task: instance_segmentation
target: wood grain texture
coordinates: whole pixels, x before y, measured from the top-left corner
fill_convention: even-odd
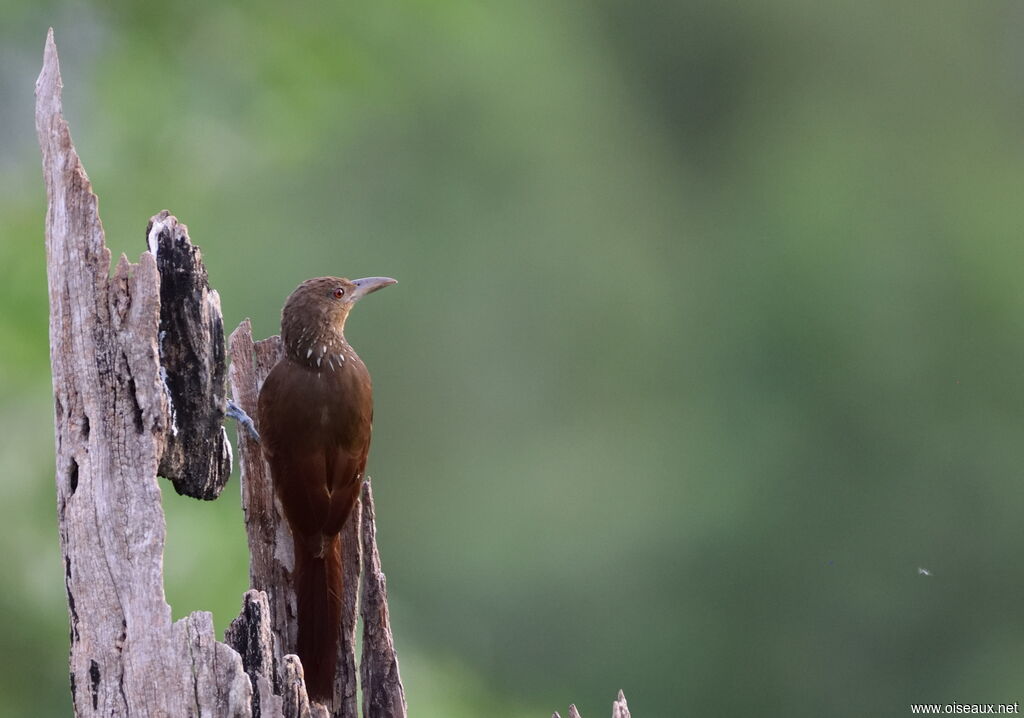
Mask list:
[[[36,121],[47,191],[46,243],[55,424],[58,519],[71,631],[70,682],[75,716],[208,716],[276,718],[355,718],[358,709],[355,640],[360,573],[364,564],[372,576],[363,588],[365,692],[364,716],[405,716],[405,705],[389,623],[384,580],[376,545],[370,485],[363,487],[364,514],[358,505],[343,530],[345,586],[339,663],[334,698],[327,707],[308,701],[300,661],[288,652],[295,639],[295,599],[291,591],[292,547],[259,447],[247,433],[241,432],[242,497],[250,551],[251,590],[244,596],[242,612],[226,633],[229,645],[216,641],[211,614],[198,611],[174,623],[165,597],[162,576],[165,529],[158,470],[174,476],[177,490],[202,498],[215,498],[227,477],[225,436],[220,425],[224,406],[219,298],[208,286],[198,252],[187,239],[187,229],[166,211],[154,216],[146,233],[152,247],[134,265],[122,256],[112,274],[96,200],[62,114],[60,71],[51,30],[37,87]],[[232,335],[230,376],[234,398],[245,411],[254,414],[259,385],[282,352],[277,336],[255,344],[247,321]],[[161,312],[162,281],[177,284],[165,301],[195,305],[183,314]],[[176,355],[165,342],[194,341],[194,346]],[[176,371],[184,376],[176,391],[170,378]]]
[[[264,591],[250,590],[244,595],[242,613],[230,624],[224,639],[240,654],[245,671],[253,687],[252,704],[252,718],[275,718],[283,715],[283,705],[280,693],[274,635],[272,630],[267,595]]]
[[[241,475],[241,497],[250,556],[249,572],[251,589],[266,592],[271,628],[275,637],[275,665],[280,666],[284,655],[295,642],[296,602],[291,580],[294,560],[291,534],[276,502],[268,466],[263,459],[259,444],[244,431],[238,433],[239,464]],[[229,380],[232,396],[236,404],[250,416],[255,416],[259,387],[281,354],[281,344],[277,335],[254,344],[250,322],[246,320],[229,336],[228,349],[230,357]],[[280,685],[280,674],[274,677],[275,688]]]
[[[363,546],[360,539],[363,511],[361,504],[357,501],[341,533],[342,549],[342,568],[345,591],[343,596],[339,667],[336,679],[335,693],[337,697],[337,709],[334,714],[335,718],[355,718],[358,714],[358,703],[356,650],[355,639],[356,633],[358,588],[361,576]]]
[[[371,486],[368,480],[363,486],[361,500],[362,508],[363,576],[361,599],[361,616],[363,624],[363,640],[360,671],[364,718],[406,718],[407,708],[391,627],[387,598],[386,580],[382,569],[376,542],[376,522]]]
[[[161,373],[158,340],[160,317],[160,279],[155,258],[147,251],[135,265],[122,256],[112,275],[95,197],[62,115],[60,66],[51,30],[46,40],[43,68],[36,85],[36,124],[47,191],[46,246],[50,312],[50,343],[55,403],[56,477],[60,539],[71,626],[70,673],[75,716],[251,716],[251,688],[238,653],[215,640],[211,616],[200,611],[174,623],[164,595],[162,570],[165,528],[157,469],[171,427],[169,399]]]

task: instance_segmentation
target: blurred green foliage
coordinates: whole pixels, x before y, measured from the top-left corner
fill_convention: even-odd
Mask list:
[[[282,300],[301,279],[324,273],[397,276],[401,283],[358,308],[348,334],[376,377],[377,417],[371,464],[398,646],[413,716],[547,715],[575,700],[587,718],[603,716],[622,687],[636,716],[729,715],[850,716],[905,714],[909,702],[1010,702],[1022,699],[1024,433],[1024,266],[1023,14],[1019,3],[745,2],[399,0],[394,3],[116,3],[93,0],[0,1],[0,469],[2,473],[0,715],[67,716],[66,619],[54,511],[42,190],[31,100],[46,28],[55,27],[65,83],[65,114],[99,198],[111,249],[138,258],[147,217],[165,207],[189,224],[220,294],[229,328],[251,316],[258,336],[275,333]],[[236,482],[212,505],[164,493],[168,519],[167,594],[176,616],[209,609],[222,629],[237,612],[248,571]]]

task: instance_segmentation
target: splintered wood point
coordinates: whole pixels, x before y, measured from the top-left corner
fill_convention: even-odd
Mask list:
[[[616,700],[612,703],[612,718],[632,718],[629,711],[623,691],[619,690]],[[568,714],[569,718],[582,718],[575,704],[569,705]],[[551,718],[560,718],[560,714],[556,711]]]
[[[620,688],[616,699],[613,704],[613,709],[612,718],[631,718],[630,712],[623,692]]]

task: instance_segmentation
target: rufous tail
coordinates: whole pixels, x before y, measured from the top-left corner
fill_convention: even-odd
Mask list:
[[[308,547],[297,541],[295,547],[295,561],[294,582],[297,600],[298,622],[297,651],[302,663],[307,691],[311,699],[324,703],[332,699],[340,632],[343,585],[341,565],[340,536],[336,534],[326,542],[322,557],[315,557]]]

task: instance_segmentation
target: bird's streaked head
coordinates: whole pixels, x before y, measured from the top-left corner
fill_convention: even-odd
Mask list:
[[[371,277],[353,280],[336,277],[319,277],[304,281],[289,295],[282,312],[282,339],[289,355],[305,363],[315,363],[318,355],[339,351],[344,344],[344,325],[352,306],[361,298],[383,287],[397,283],[395,279],[384,277]]]

